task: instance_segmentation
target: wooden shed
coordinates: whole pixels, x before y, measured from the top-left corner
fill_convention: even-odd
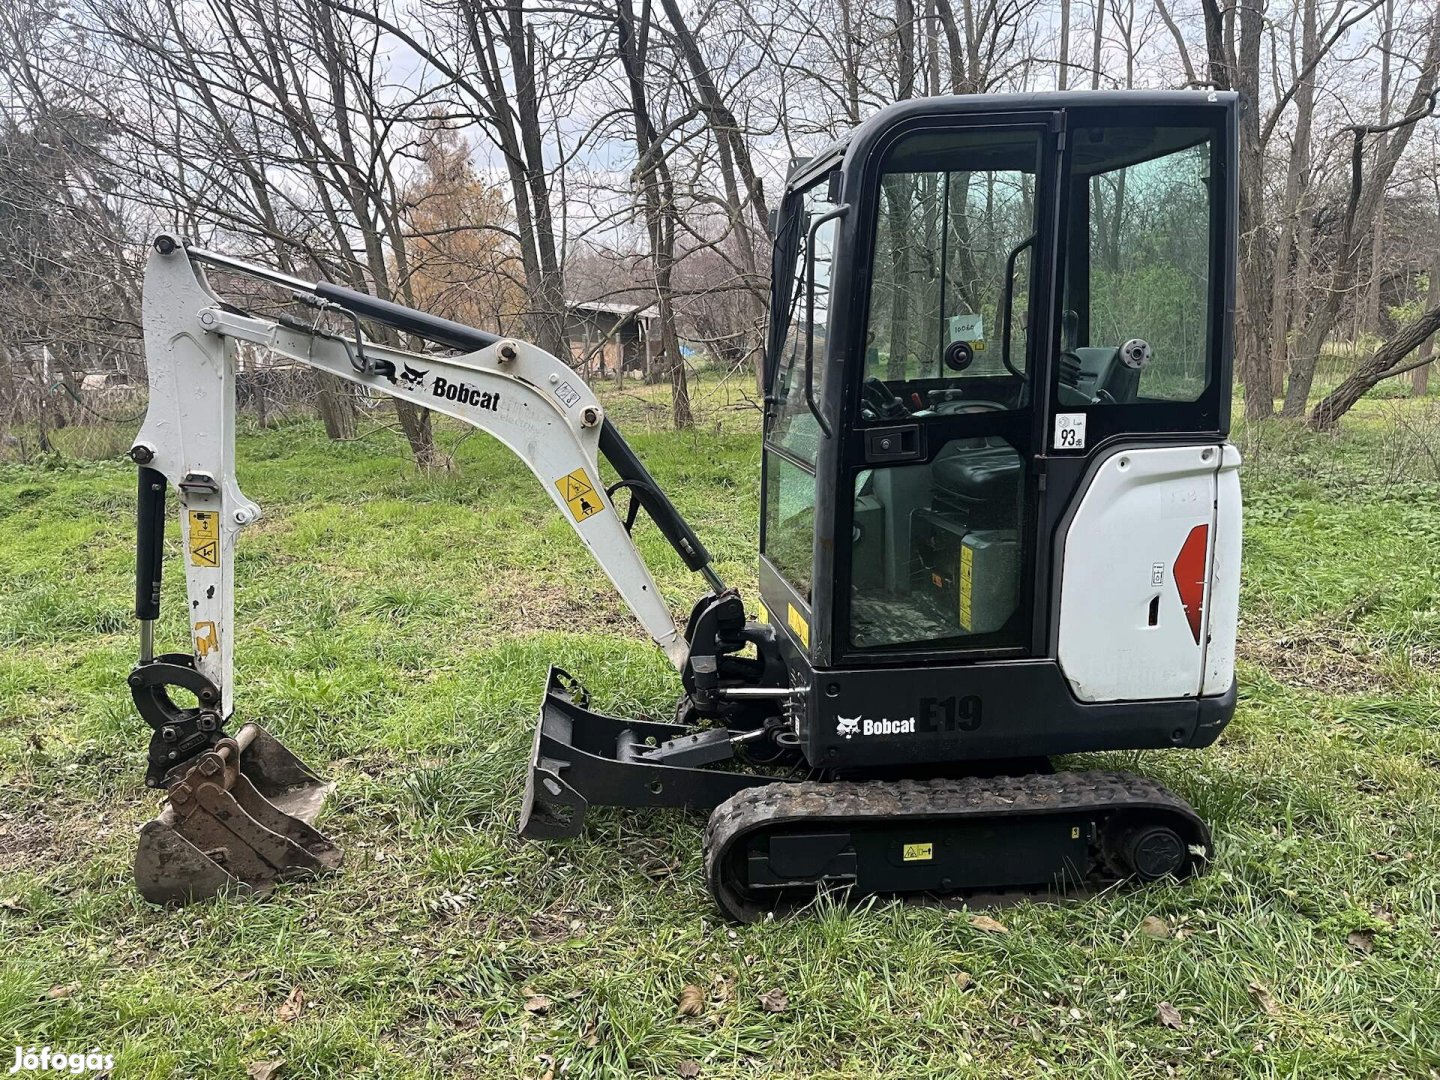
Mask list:
[[[570,302],[567,312],[567,329],[576,368],[589,377],[619,377],[623,374],[638,378],[648,378],[654,356],[660,351],[658,318],[653,306],[604,301]]]

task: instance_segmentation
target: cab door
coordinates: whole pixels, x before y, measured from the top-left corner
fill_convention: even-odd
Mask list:
[[[849,395],[836,478],[838,523],[833,658],[842,665],[1028,657],[1043,647],[1043,627],[1036,624],[1037,523],[1042,493],[1039,471],[1053,311],[1059,112],[920,115],[885,132],[857,165],[854,262],[867,287],[856,293],[844,372],[830,372]]]
[[[837,172],[821,168],[814,179],[788,194],[782,212],[773,268],[771,336],[767,350],[765,431],[763,444],[760,596],[770,616],[808,658],[813,652],[812,627],[815,603],[828,601],[828,588],[816,582],[816,545],[828,542],[831,532],[830,498],[824,497],[817,478],[832,457],[837,394],[828,376],[832,364],[830,328],[843,206],[837,203]]]

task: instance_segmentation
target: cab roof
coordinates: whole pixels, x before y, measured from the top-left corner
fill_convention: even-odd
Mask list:
[[[1167,123],[1173,123],[1175,110],[1234,110],[1240,97],[1235,91],[1199,90],[1080,90],[972,95],[948,95],[902,100],[879,110],[840,138],[824,146],[818,153],[792,169],[786,184],[787,192],[807,185],[822,168],[828,168],[866,151],[884,131],[911,118],[1079,109],[1165,110]],[[1165,146],[1152,153],[1137,151],[1131,160],[1142,160],[1166,151]],[[1105,168],[1120,167],[1128,162],[1121,160],[1105,163]]]

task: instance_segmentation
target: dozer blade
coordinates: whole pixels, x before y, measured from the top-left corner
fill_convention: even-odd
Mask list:
[[[534,740],[520,819],[520,836],[534,840],[552,840],[580,836],[589,806],[712,808],[744,789],[775,781],[771,776],[658,763],[646,758],[644,748],[687,737],[692,730],[684,725],[615,718],[588,709],[589,695],[575,678],[558,667],[551,666]]]
[[[168,799],[159,816],[143,825],[133,871],[141,894],[153,904],[184,904],[209,898],[231,887],[262,894],[279,882],[338,869],[343,855],[337,846],[312,825],[335,785],[320,778],[259,725],[252,722],[167,778]]]

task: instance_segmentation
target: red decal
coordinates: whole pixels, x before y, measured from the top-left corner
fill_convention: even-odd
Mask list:
[[[1199,645],[1202,627],[1203,605],[1209,525],[1201,524],[1193,528],[1182,546],[1173,567],[1173,577],[1195,641]]]

